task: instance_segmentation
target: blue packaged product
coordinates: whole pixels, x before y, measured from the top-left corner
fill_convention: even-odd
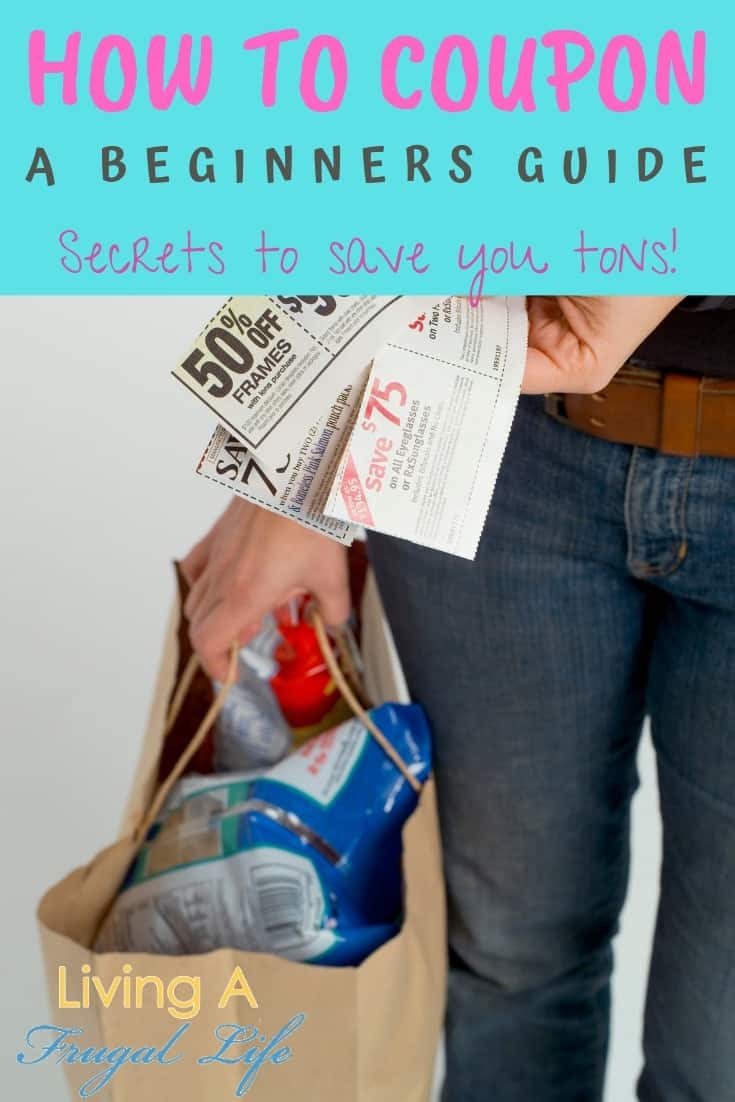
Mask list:
[[[416,806],[417,794],[359,720],[353,719],[315,738],[266,772],[185,778],[176,788],[133,865],[98,940],[98,951],[197,954],[222,947],[275,953],[288,959],[334,965],[356,965],[400,929],[402,909],[401,829]],[[370,715],[419,782],[427,780],[431,766],[430,736],[426,719],[419,706],[387,704],[373,710]]]

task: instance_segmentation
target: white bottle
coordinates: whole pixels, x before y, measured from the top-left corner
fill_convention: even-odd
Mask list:
[[[281,760],[291,748],[293,739],[292,732],[282,714],[269,682],[278,671],[278,665],[272,654],[279,639],[274,627],[274,635],[267,626],[251,644],[240,652],[238,668],[239,676],[228,697],[218,719],[215,732],[214,765],[216,772],[238,772],[262,766],[270,766]]]

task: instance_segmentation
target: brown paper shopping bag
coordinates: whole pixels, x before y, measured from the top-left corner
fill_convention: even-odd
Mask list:
[[[334,968],[297,964],[269,955],[226,950],[198,956],[95,954],[91,949],[97,931],[119,889],[148,822],[170,784],[160,783],[170,761],[202,740],[217,713],[207,679],[197,672],[189,651],[178,599],[168,630],[148,728],[120,840],[49,890],[39,906],[40,935],[56,1032],[35,1039],[36,1045],[73,1043],[62,1061],[73,1097],[94,1097],[106,1102],[220,1102],[245,1095],[264,1102],[287,1102],[290,1098],[326,1102],[428,1102],[443,1015],[446,972],[444,903],[434,784],[430,780],[423,789],[417,809],[404,828],[405,921],[401,932],[358,967]],[[250,1042],[231,1046],[224,1055],[230,1064],[211,1060],[238,1026],[247,1031]],[[135,979],[152,977],[136,1007]],[[100,989],[110,1004],[103,1008]]]

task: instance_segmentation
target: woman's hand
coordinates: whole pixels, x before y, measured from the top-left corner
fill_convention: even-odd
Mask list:
[[[533,296],[528,298],[529,330],[529,348],[523,387],[524,393],[594,393],[604,388],[613,376],[643,341],[682,299],[678,297],[653,296],[643,297],[599,297]]]
[[[191,587],[185,608],[190,624],[190,640],[208,674],[214,679],[225,680],[232,641],[244,645],[256,634],[265,615],[295,595],[309,593],[313,596],[326,622],[333,625],[343,623],[351,613],[346,550],[338,544],[289,520],[237,498],[232,502],[204,539],[193,548],[181,564],[184,576]]]

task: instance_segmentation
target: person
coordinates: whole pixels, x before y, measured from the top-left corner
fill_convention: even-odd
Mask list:
[[[412,696],[424,705],[432,723],[449,907],[450,974],[444,1102],[599,1102],[603,1091],[608,1039],[613,940],[627,888],[631,799],[637,785],[636,753],[644,717],[649,715],[657,759],[664,836],[660,899],[645,1014],[643,1071],[637,1089],[641,1102],[732,1102],[735,1093],[735,394],[735,299],[530,297],[529,348],[523,395],[475,563],[374,534],[369,550]],[[247,640],[264,613],[296,591],[311,591],[328,621],[339,624],[348,614],[346,558],[338,544],[238,500],[184,561],[192,642],[212,677],[222,678],[232,638]]]

